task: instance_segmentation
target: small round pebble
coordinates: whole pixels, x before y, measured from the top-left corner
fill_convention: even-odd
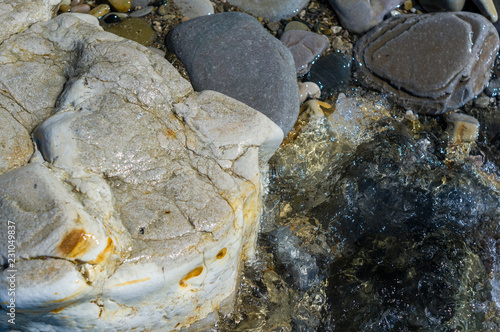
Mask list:
[[[91,9],[89,5],[87,4],[80,4],[71,7],[71,12],[78,13],[89,13]]]
[[[121,18],[119,16],[114,13],[110,13],[104,16],[104,22],[110,24],[114,23],[118,23],[121,22]]]
[[[312,82],[299,82],[298,84],[299,90],[299,94],[300,102],[302,103],[308,99],[309,98],[320,98],[321,92],[321,91],[319,87],[316,83]]]
[[[98,18],[100,18],[111,11],[110,6],[105,4],[102,4],[90,10],[89,14],[94,16]]]
[[[59,8],[59,12],[61,13],[70,12],[71,8],[69,5],[61,5]]]
[[[342,86],[348,83],[351,75],[351,58],[341,53],[335,53],[320,58],[312,65],[307,77],[308,80],[316,83],[321,89],[323,98],[327,96]]]
[[[485,95],[481,96],[480,96],[475,100],[474,105],[479,108],[487,108],[489,104],[490,101],[488,96],[483,96]]]
[[[292,21],[286,25],[284,31],[285,32],[289,30],[300,30],[309,31],[309,28],[304,23],[297,21]]]
[[[81,0],[72,0],[71,2],[71,6],[73,7],[81,4]]]
[[[148,6],[136,11],[135,11],[130,14],[130,17],[141,17],[145,16],[149,14],[153,11],[154,7],[152,6]]]
[[[131,1],[129,0],[108,0],[109,3],[119,12],[126,12],[130,10],[131,8]]]
[[[169,12],[169,7],[166,5],[160,5],[162,6],[158,7],[157,12],[159,15],[163,16],[168,14]]]

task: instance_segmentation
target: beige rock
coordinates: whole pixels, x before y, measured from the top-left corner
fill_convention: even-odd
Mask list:
[[[32,135],[38,150],[25,165],[29,152],[0,175],[0,224],[16,223],[18,267],[23,270],[23,277],[16,290],[16,327],[22,330],[145,330],[174,331],[191,325],[205,331],[219,311],[225,313],[231,311],[243,260],[253,256],[261,211],[261,172],[283,138],[281,129],[261,113],[227,96],[211,91],[197,93],[166,60],[138,44],[101,30],[96,18],[85,14],[63,14],[48,22],[36,24],[0,45],[0,92],[0,116],[15,119],[19,127]],[[7,263],[7,226],[0,229],[0,261]],[[0,301],[4,309],[9,300],[7,293],[0,293]],[[0,329],[6,329],[7,320],[0,320]],[[6,288],[8,280],[2,277],[0,284]],[[3,264],[0,272],[4,277],[7,272]],[[9,154],[1,149],[1,158]]]
[[[111,9],[109,5],[104,4],[100,4],[102,5],[97,6],[89,11],[88,15],[89,14],[97,18],[100,18],[106,14],[110,12]]]
[[[109,0],[109,3],[119,12],[126,12],[130,10],[131,8],[131,1],[129,0]]]

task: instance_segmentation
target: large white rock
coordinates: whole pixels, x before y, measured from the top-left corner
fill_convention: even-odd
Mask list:
[[[212,323],[217,311],[224,313],[231,310],[243,261],[253,255],[261,210],[261,175],[267,161],[284,138],[281,129],[261,113],[227,96],[211,91],[196,93],[168,62],[140,45],[103,31],[90,15],[63,14],[50,21],[34,24],[27,30],[7,38],[0,46],[0,115],[18,127],[3,135],[7,140],[15,135],[23,141],[22,156],[7,165],[12,155],[7,148],[0,149],[0,288],[8,289],[8,223],[16,225],[16,328],[28,331],[66,331],[85,330],[108,331],[150,330],[167,331],[200,328]],[[0,301],[3,311],[12,297],[2,290]],[[9,326],[6,319],[1,319],[0,330]]]

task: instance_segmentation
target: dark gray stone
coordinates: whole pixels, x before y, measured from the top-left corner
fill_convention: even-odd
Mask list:
[[[403,0],[328,0],[339,17],[344,28],[345,28],[354,33],[363,33],[381,22],[386,14],[405,1]]]
[[[460,11],[464,8],[465,0],[419,0],[419,4],[423,7],[422,8],[429,12],[450,11]]]
[[[244,13],[229,12],[214,15],[198,17],[185,22],[173,29],[167,37],[167,47],[185,64],[193,86],[196,91],[209,90],[214,90],[225,94],[249,105],[267,116],[281,127],[285,135],[292,129],[299,113],[299,98],[295,67],[293,58],[288,48],[266,31],[256,19]]]
[[[289,48],[293,56],[297,72],[297,75],[301,75],[306,74],[310,67],[311,62],[325,51],[329,44],[329,41],[327,37],[313,32],[300,30],[290,30],[283,33],[280,39],[283,43],[283,44]]]
[[[439,114],[451,109],[461,107],[481,92],[488,82],[491,69],[499,47],[499,38],[496,29],[484,16],[472,13],[460,12],[458,13],[436,13],[420,15],[400,15],[386,21],[362,37],[355,46],[358,79],[363,85],[387,92],[401,105],[421,113]]]
[[[348,56],[341,53],[335,53],[320,58],[313,64],[310,71],[306,77],[309,81],[316,83],[320,87],[322,94],[323,99],[339,88],[346,85],[349,82],[351,74],[351,58]]]

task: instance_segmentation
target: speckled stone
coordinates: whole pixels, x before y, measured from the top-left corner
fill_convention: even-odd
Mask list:
[[[452,12],[417,15],[402,15],[392,18],[373,29],[359,40],[355,47],[358,80],[366,86],[387,92],[401,105],[421,113],[439,114],[451,109],[460,107],[480,93],[489,81],[490,74],[499,46],[499,38],[495,27],[482,15],[464,12],[450,13]]]
[[[257,17],[261,17],[273,21],[280,21],[281,19],[290,18],[298,14],[300,10],[302,10],[308,2],[308,0],[226,0],[231,4],[237,6],[247,12]]]
[[[327,37],[310,31],[294,30],[291,30],[284,32],[280,39],[290,50],[294,59],[297,75],[301,75],[306,74],[309,70],[311,62],[325,51],[329,45],[329,41]]]
[[[169,50],[175,53],[186,66],[193,86],[197,90],[214,90],[223,93],[243,102],[261,112],[278,124],[286,135],[292,128],[297,118],[299,109],[299,98],[294,61],[289,49],[262,27],[261,23],[250,15],[234,12],[229,12],[205,16],[189,20],[179,25],[171,31],[167,37],[167,45]]]
[[[106,29],[106,31],[113,33],[117,35],[137,42],[145,46],[152,46],[154,39],[154,31],[151,27],[148,22],[138,18],[130,18],[112,27]]]
[[[405,1],[403,0],[329,0],[331,5],[339,17],[342,23],[342,26],[352,32],[357,33],[363,33],[381,22],[386,14]]]

